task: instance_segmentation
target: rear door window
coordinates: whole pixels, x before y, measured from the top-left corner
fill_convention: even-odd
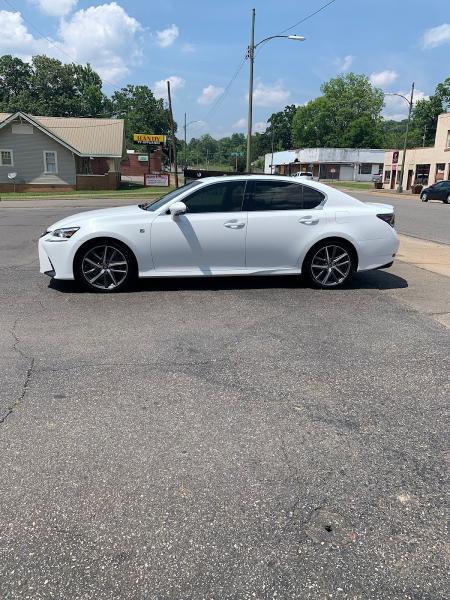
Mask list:
[[[325,196],[316,189],[294,182],[267,180],[257,180],[252,182],[252,191],[250,195],[249,210],[256,211],[293,210],[311,209],[316,207],[324,200]]]

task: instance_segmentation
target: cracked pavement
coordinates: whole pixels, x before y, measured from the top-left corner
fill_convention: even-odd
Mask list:
[[[0,594],[1,600],[63,598],[92,599],[338,599],[443,599],[448,597],[448,463],[449,331],[437,319],[448,310],[450,279],[399,262],[390,270],[358,275],[350,287],[341,291],[312,291],[295,278],[145,281],[131,292],[109,296],[79,293],[72,284],[54,285],[38,274],[35,241],[46,225],[77,209],[17,209],[0,209],[0,353],[2,381],[0,392]]]

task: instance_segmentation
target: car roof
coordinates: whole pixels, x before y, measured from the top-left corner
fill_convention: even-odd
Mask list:
[[[298,185],[306,185],[317,189],[329,195],[330,190],[336,191],[334,188],[313,180],[309,180],[300,182],[296,181],[294,177],[289,176],[265,174],[261,173],[262,174],[234,174],[219,176],[199,178],[197,181],[207,183],[222,182],[228,180],[259,180],[263,179],[265,180],[284,181]]]

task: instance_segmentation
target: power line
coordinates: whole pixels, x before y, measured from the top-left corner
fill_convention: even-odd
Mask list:
[[[206,120],[211,116],[214,111],[225,98],[227,95],[232,85],[238,76],[244,65],[248,57],[246,53],[241,60],[238,66],[230,80],[226,86],[223,91],[216,100],[213,105],[206,114],[205,119]]]
[[[281,35],[295,28],[299,25],[308,20],[325,9],[337,0],[331,0],[323,5],[313,12],[304,17],[297,22],[293,25],[277,33],[276,36]],[[267,40],[260,45],[256,52],[255,57],[257,56],[261,49],[269,40]]]
[[[11,9],[19,13],[22,19],[44,39],[52,46],[54,47],[67,57],[71,59],[72,62],[81,66],[79,62],[72,56],[68,53],[56,42],[50,38],[31,22],[28,18],[23,15],[21,11],[10,2],[10,0],[3,0],[4,3]],[[105,83],[111,87],[117,90],[117,85],[110,82],[102,77],[102,83]]]
[[[206,115],[205,119],[209,118],[214,111],[225,98],[227,95],[229,90],[239,74],[248,58],[247,52],[244,57],[241,61],[237,69],[222,93],[210,109]],[[293,25],[283,30],[275,35],[281,35],[293,29],[302,23],[308,20],[325,9],[337,0],[331,0],[326,3],[313,12],[307,15],[301,19]],[[264,43],[258,48],[257,53],[258,53]]]
[[[323,5],[318,9],[310,14],[306,16],[293,25],[285,29],[277,34],[275,35],[280,35],[285,33],[293,29],[307,20],[308,20],[329,6],[335,2],[337,0],[330,0],[330,1]]]

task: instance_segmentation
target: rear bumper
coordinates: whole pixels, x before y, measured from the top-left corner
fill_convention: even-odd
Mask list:
[[[387,268],[387,265],[391,266],[399,248],[399,237],[393,229],[392,234],[388,238],[359,242],[358,247],[358,271],[361,271],[380,268]]]

